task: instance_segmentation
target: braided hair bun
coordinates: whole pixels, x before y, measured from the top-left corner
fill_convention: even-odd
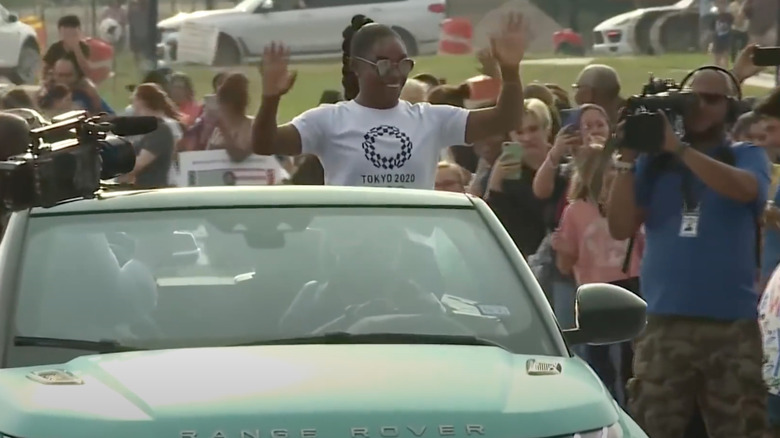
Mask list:
[[[345,28],[342,34],[343,38],[342,50],[343,54],[342,61],[342,84],[344,92],[344,100],[351,100],[355,98],[359,92],[359,85],[357,77],[350,67],[351,47],[353,38],[356,32],[366,25],[375,21],[363,15],[359,14],[352,17],[350,25]]]

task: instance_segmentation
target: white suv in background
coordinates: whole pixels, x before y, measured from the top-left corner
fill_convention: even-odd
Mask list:
[[[377,22],[392,26],[404,40],[410,55],[435,53],[438,44],[440,24],[446,13],[446,0],[244,0],[234,8],[186,13],[182,13],[159,22],[158,27],[162,36],[158,49],[164,62],[176,62],[177,34],[183,23],[192,22],[215,27],[220,30],[214,65],[233,65],[249,63],[259,60],[264,46],[273,41],[280,41],[288,45],[294,58],[303,59],[331,58],[342,51],[342,32],[355,14],[363,14]]]
[[[698,0],[680,0],[672,5],[637,9],[610,18],[596,26],[593,30],[593,53],[597,55],[615,55],[660,54],[666,51],[677,51],[686,52],[691,46],[697,46],[697,34],[692,31],[698,28]]]
[[[10,12],[0,4],[0,76],[4,76],[17,84],[30,84],[35,83],[40,64],[40,49],[35,30],[30,26],[19,21],[18,16]]]
[[[281,41],[288,45],[293,58],[304,59],[331,58],[341,52],[342,34],[353,15],[362,14],[377,22],[391,26],[403,38],[410,55],[435,53],[439,39],[439,26],[446,13],[446,0],[243,0],[235,8],[181,13],[158,23],[162,39],[158,47],[163,62],[176,62],[177,33],[184,23],[192,22],[216,27],[220,31],[214,65],[233,65],[249,63],[259,60],[264,47],[272,41]]]

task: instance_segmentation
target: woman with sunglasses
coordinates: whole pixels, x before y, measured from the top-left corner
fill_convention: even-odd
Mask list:
[[[276,117],[281,96],[288,92],[295,80],[295,72],[288,70],[289,52],[283,45],[274,43],[265,48],[261,70],[263,85],[263,99],[253,125],[253,151],[262,155],[281,154],[285,155],[312,154],[319,158],[324,167],[326,185],[393,187],[434,189],[436,167],[443,149],[455,144],[470,144],[481,139],[515,130],[520,125],[523,109],[523,99],[519,68],[525,50],[526,30],[522,15],[513,13],[508,16],[499,33],[491,37],[491,49],[500,66],[503,80],[502,92],[495,107],[470,111],[452,106],[423,103],[412,104],[399,99],[402,88],[414,66],[401,37],[389,27],[375,23],[361,15],[353,17],[351,25],[344,32],[343,81],[345,101],[308,110],[295,118],[291,123],[277,126]]]

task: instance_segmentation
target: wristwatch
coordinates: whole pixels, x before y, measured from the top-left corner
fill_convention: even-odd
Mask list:
[[[632,173],[634,172],[636,166],[634,162],[621,161],[618,157],[613,160],[613,167],[619,174]]]

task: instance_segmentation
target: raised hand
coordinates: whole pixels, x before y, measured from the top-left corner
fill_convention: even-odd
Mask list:
[[[297,71],[289,71],[289,59],[290,53],[288,48],[281,43],[273,42],[265,47],[260,68],[260,72],[262,76],[263,96],[270,97],[282,96],[288,92],[294,84],[297,76]]]
[[[504,21],[499,32],[490,36],[490,45],[493,56],[501,67],[517,67],[524,57],[527,43],[528,30],[526,21],[521,13],[514,12],[510,12]]]
[[[765,67],[756,66],[753,62],[753,56],[758,46],[757,44],[752,44],[743,49],[738,56],[733,66],[732,71],[736,78],[741,82],[761,72]]]
[[[559,163],[563,157],[569,154],[574,155],[575,151],[581,146],[582,140],[580,135],[562,130],[556,137],[553,146],[549,152],[551,158],[555,163]]]

